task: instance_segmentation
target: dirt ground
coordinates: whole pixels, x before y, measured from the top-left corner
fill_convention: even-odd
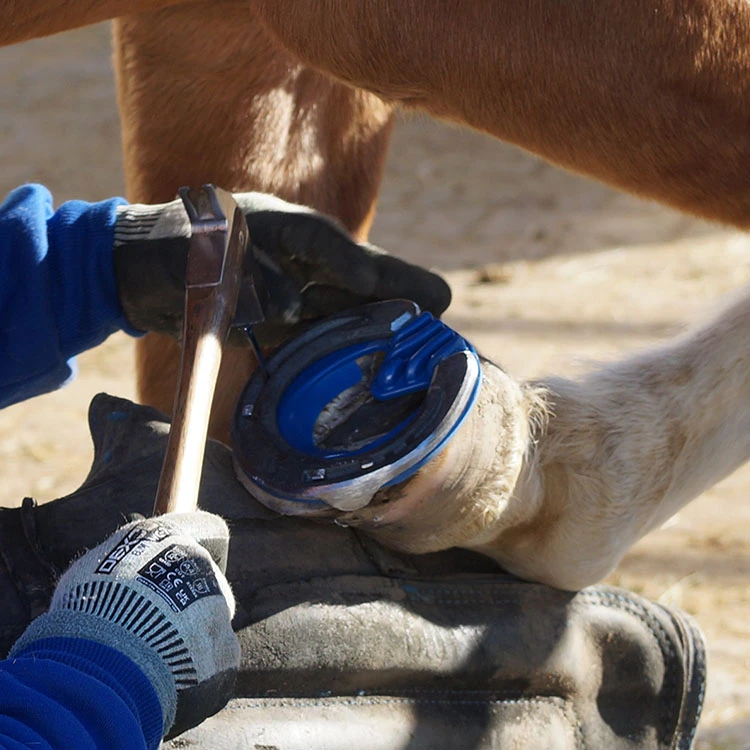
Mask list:
[[[445,319],[520,379],[549,372],[574,373],[592,359],[607,359],[647,345],[679,330],[685,321],[700,318],[718,299],[750,280],[750,239],[692,219],[553,168],[525,154],[484,137],[419,118],[409,118],[397,126],[372,239],[393,252],[444,272],[454,289],[454,302]],[[750,468],[745,467],[704,495],[635,547],[609,580],[654,598],[681,606],[695,616],[708,637],[710,665],[709,687],[697,748],[750,749],[750,533]],[[0,194],[27,180],[47,183],[59,201],[73,197],[95,200],[123,193],[118,124],[111,72],[108,28],[104,25],[0,51]],[[80,377],[70,388],[0,412],[0,504],[15,506],[26,493],[49,500],[75,488],[86,475],[91,456],[86,420],[87,403],[98,390],[134,397],[130,340],[117,335],[100,348],[80,358]]]

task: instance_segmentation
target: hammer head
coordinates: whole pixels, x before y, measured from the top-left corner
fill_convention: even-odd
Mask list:
[[[253,255],[252,245],[248,240],[248,230],[245,218],[230,193],[209,184],[197,189],[182,187],[179,192],[191,223],[192,231],[185,278],[186,289],[197,288],[223,287],[228,297],[236,296],[231,302],[233,309],[232,326],[244,328],[261,322],[265,319],[263,302],[266,295],[261,283],[262,276]]]

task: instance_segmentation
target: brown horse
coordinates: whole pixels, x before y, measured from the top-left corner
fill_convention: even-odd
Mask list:
[[[743,0],[596,0],[507,2],[428,0],[261,0],[182,3],[176,0],[99,0],[4,3],[0,45],[115,17],[115,49],[128,197],[141,203],[171,200],[180,185],[211,181],[230,190],[266,190],[337,216],[356,237],[364,238],[372,219],[395,106],[406,105],[473,127],[534,152],[557,164],[698,215],[746,228],[750,220],[750,6]],[[507,491],[516,504],[532,497],[512,519],[499,499],[483,488],[490,474],[478,474],[476,490],[486,502],[464,534],[455,520],[463,505],[448,491],[445,515],[429,507],[422,522],[414,504],[394,504],[391,513],[410,512],[409,539],[396,538],[386,528],[381,538],[405,548],[426,552],[423,523],[433,526],[433,548],[453,544],[481,549],[526,576],[575,588],[606,572],[628,544],[747,457],[744,438],[745,364],[743,357],[750,303],[743,302],[686,341],[656,352],[646,368],[639,359],[578,389],[552,380],[556,411],[545,444],[529,449],[529,413],[536,409],[536,391],[508,397],[519,428],[497,438],[509,446]],[[178,351],[174,342],[151,335],[139,342],[138,371],[140,399],[167,411],[171,408]],[[235,398],[252,369],[250,354],[228,351],[214,407],[212,433],[223,438]],[[437,497],[451,483],[451,452],[463,450],[458,440],[432,473],[415,479],[413,495]],[[645,388],[656,398],[622,421],[615,397]],[[630,436],[620,454],[634,457],[628,466],[612,466],[614,452],[596,452],[607,436]],[[641,434],[653,435],[655,418],[671,426],[654,445],[664,466],[643,454]],[[693,418],[694,399],[705,396],[717,400],[705,424]],[[655,477],[659,486],[627,488],[624,476]],[[618,417],[610,425],[591,404],[592,393]],[[570,550],[581,549],[581,538],[602,540],[577,562]],[[692,468],[679,488],[666,480],[680,466]],[[708,471],[715,450],[729,445],[725,460]],[[722,362],[732,368],[734,379],[722,375]],[[673,368],[665,367],[677,350],[681,358]],[[589,510],[583,524],[574,510]]]
[[[128,197],[137,202],[170,200],[180,185],[211,181],[233,190],[266,190],[337,216],[357,238],[365,237],[373,216],[395,104],[418,107],[440,117],[467,124],[539,154],[552,162],[696,214],[745,227],[750,221],[750,8],[741,0],[658,0],[501,3],[473,0],[460,3],[392,0],[357,4],[347,0],[261,0],[187,3],[176,0],[100,0],[84,3],[40,0],[28,3],[5,2],[0,43],[7,44],[115,17],[115,49]],[[170,410],[178,352],[175,343],[150,335],[138,344],[138,382],[142,401]],[[236,394],[251,368],[249,355],[230,351],[226,359],[213,417],[213,434],[222,437]]]

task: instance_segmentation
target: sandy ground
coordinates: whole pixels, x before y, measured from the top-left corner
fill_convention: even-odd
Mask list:
[[[414,117],[398,124],[372,239],[392,251],[443,271],[453,286],[455,300],[445,319],[521,379],[550,372],[575,373],[591,359],[606,359],[647,345],[679,330],[686,320],[697,319],[721,297],[750,279],[750,240],[559,171],[525,154],[481,136]],[[676,604],[694,614],[708,637],[710,665],[709,688],[697,748],[750,749],[750,507],[746,501],[750,480],[747,466],[711,490],[635,547],[609,580],[654,598]],[[0,51],[0,194],[30,179],[48,184],[59,201],[73,197],[97,200],[123,191],[118,125],[111,74],[108,27],[97,27]],[[117,335],[99,349],[80,358],[80,378],[68,389],[0,412],[0,504],[15,505],[26,493],[47,500],[72,490],[84,479],[91,457],[85,412],[91,396],[101,390],[133,398],[131,342]]]

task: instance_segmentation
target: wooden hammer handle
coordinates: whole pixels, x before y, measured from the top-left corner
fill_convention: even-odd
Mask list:
[[[190,254],[188,260],[182,349],[178,384],[174,403],[171,429],[154,507],[154,515],[176,512],[190,512],[196,510],[211,407],[224,344],[234,315],[242,276],[242,263],[247,242],[247,228],[244,218],[229,194],[215,190],[223,200],[221,208],[230,216],[224,229],[208,229],[204,235],[192,237],[189,253],[194,253],[192,268]],[[212,257],[220,267],[211,262]]]
[[[210,292],[195,289],[187,292],[188,297],[202,296],[203,299],[185,300],[192,313],[186,322],[181,358],[179,379],[173,408],[172,423],[154,508],[154,515],[175,512],[190,512],[196,509],[211,406],[222,355],[223,336],[227,332],[215,313],[220,312]]]

